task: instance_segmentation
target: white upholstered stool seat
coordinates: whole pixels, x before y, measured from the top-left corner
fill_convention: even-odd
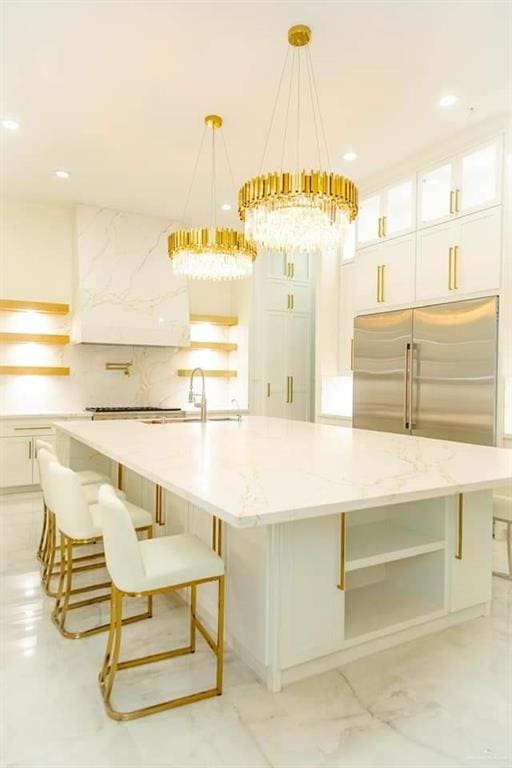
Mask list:
[[[218,554],[195,535],[182,534],[141,541],[137,539],[126,503],[117,497],[108,486],[102,486],[99,497],[105,554],[108,570],[112,580],[111,624],[105,657],[99,680],[107,715],[118,720],[129,720],[222,694],[224,633],[224,563]],[[197,630],[202,634],[216,658],[216,682],[211,688],[128,711],[117,711],[110,700],[117,671],[157,662],[195,652]],[[119,661],[123,618],[123,599],[136,596],[149,596],[186,587],[190,588],[190,637],[188,645],[146,656]],[[217,582],[217,635],[215,640],[197,616],[197,589],[201,584]]]
[[[69,611],[96,603],[110,600],[110,581],[74,588],[73,549],[78,546],[96,544],[102,537],[100,518],[104,517],[104,509],[100,510],[99,504],[89,504],[87,499],[89,486],[82,486],[75,471],[61,465],[56,458],[52,457],[42,449],[39,453],[45,467],[48,501],[55,516],[60,538],[61,559],[58,590],[52,618],[59,631],[67,638],[76,639],[107,630],[108,624],[97,625],[81,631],[70,631],[66,623]],[[135,530],[143,532],[152,537],[152,515],[144,509],[120,499],[118,491],[110,486],[101,485],[99,493],[108,488],[113,498],[123,504],[135,537]],[[94,592],[102,593],[88,599],[71,602],[70,597],[80,592]],[[148,618],[152,615],[152,600],[148,597],[148,608],[145,613],[132,617],[128,621],[134,621]]]
[[[83,485],[90,485],[95,484],[98,486],[105,483],[111,483],[111,479],[102,473],[92,470],[81,470],[76,472],[79,482]],[[36,456],[40,448],[56,455],[55,447],[47,441],[40,439],[35,440]]]

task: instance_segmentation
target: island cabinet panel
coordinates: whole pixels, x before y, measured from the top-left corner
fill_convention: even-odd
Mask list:
[[[450,565],[450,581],[449,585],[450,603],[450,611],[458,611],[473,605],[490,601],[492,586],[492,549],[487,545],[492,539],[492,491],[478,491],[462,495],[462,510],[459,506],[459,499],[456,495],[448,500],[448,561]]]
[[[344,627],[344,593],[338,589],[340,568],[340,551],[339,540],[340,532],[339,515],[304,520],[280,526],[279,560],[280,616],[280,667],[284,669],[339,651],[343,647]]]

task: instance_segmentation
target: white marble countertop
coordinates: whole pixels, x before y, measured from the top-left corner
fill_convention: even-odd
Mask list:
[[[78,411],[60,411],[54,412],[50,411],[42,412],[0,412],[0,420],[11,420],[34,419],[59,419],[63,418],[82,419],[91,419],[91,413],[84,410]]]
[[[284,522],[310,517],[502,486],[512,481],[512,450],[486,447],[416,437],[271,418],[249,416],[240,421],[197,423],[145,424],[139,421],[56,422],[59,430],[237,527]]]

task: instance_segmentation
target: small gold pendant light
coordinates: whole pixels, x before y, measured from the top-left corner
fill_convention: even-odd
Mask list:
[[[349,223],[356,218],[358,210],[358,190],[352,181],[331,171],[305,170],[300,165],[301,91],[301,71],[308,84],[319,167],[322,166],[322,142],[329,169],[330,165],[329,154],[309,48],[311,28],[299,23],[288,30],[289,46],[281,75],[261,161],[260,175],[244,183],[239,192],[239,216],[245,223],[245,235],[259,246],[269,250],[283,251],[291,255],[298,252],[317,253],[340,248]],[[285,79],[290,51],[292,60],[281,154],[281,170],[261,174],[282,86]],[[291,132],[288,127],[290,107],[296,93],[295,170],[283,170],[283,163]]]
[[[176,230],[168,236],[168,252],[175,273],[191,279],[210,280],[233,280],[249,277],[252,273],[252,265],[256,255],[256,246],[245,238],[243,233],[233,229],[216,227],[216,132],[222,128],[223,120],[219,115],[211,114],[204,117],[205,131],[211,130],[212,175],[211,183],[212,193],[212,221],[210,227]],[[203,132],[203,139],[200,146],[193,176],[185,208],[184,215],[194,180],[205,136]]]

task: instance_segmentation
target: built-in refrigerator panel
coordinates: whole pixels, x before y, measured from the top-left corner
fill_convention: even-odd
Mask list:
[[[498,298],[468,300],[413,309],[413,344],[411,360],[411,418],[413,434],[427,437],[490,445],[495,443]]]
[[[408,433],[410,429],[407,419],[406,386],[406,377],[412,341],[412,310],[405,310],[356,317],[354,323],[354,349],[353,427],[358,428],[401,433]]]

